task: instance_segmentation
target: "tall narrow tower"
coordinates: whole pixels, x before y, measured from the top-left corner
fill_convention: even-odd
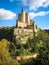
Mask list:
[[[28,25],[30,25],[30,24],[29,13],[28,16]]]
[[[22,9],[22,22],[25,22],[25,12],[23,8]]]

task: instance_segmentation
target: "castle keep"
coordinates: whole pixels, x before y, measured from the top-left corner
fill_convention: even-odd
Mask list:
[[[35,24],[31,19],[30,21],[29,16],[27,12],[26,14],[23,8],[22,9],[22,10],[20,14],[19,13],[18,18],[16,22],[16,27],[19,28],[20,27],[21,28],[34,29]]]
[[[16,21],[16,27],[14,29],[14,34],[17,40],[21,41],[21,43],[26,43],[27,39],[31,36],[32,36],[37,33],[38,29],[34,22],[33,21],[29,19],[29,17],[28,13],[25,12],[23,8],[22,9],[21,13],[19,13],[18,18]]]

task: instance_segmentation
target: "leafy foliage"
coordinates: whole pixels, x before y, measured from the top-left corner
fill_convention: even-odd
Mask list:
[[[13,28],[0,28],[0,65],[49,65],[49,33],[47,33],[47,32],[43,30],[39,30],[37,36],[33,36],[32,38],[28,38],[27,42],[25,43],[27,44],[21,44],[21,41],[16,40],[13,35]],[[30,59],[23,61],[18,62],[16,58],[18,56],[24,56],[22,55],[26,56],[24,55],[30,55],[34,53],[37,53],[38,55],[36,58],[32,59]],[[6,39],[3,39],[4,38]]]
[[[12,28],[6,27],[2,27],[4,28],[0,28],[0,39],[9,39],[7,40],[12,41],[13,39],[13,28],[11,27]]]
[[[5,39],[2,39],[0,42],[0,65],[19,65],[19,63],[15,60],[10,57],[9,48],[10,42]]]
[[[40,30],[39,32],[38,30],[38,35],[34,37],[33,38],[28,40],[30,44],[30,48],[32,48],[30,50],[32,54],[34,52],[35,54],[35,52],[39,54],[37,57],[38,58],[33,59],[29,59],[32,60],[28,62],[27,60],[27,63],[24,65],[33,65],[31,64],[36,65],[49,65],[49,35],[44,31]]]

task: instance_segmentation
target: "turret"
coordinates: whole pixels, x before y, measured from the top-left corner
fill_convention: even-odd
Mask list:
[[[30,25],[30,24],[29,13],[28,16],[28,25]]]
[[[22,12],[24,12],[24,8],[22,8]]]
[[[22,9],[22,22],[25,22],[25,12],[23,8]]]

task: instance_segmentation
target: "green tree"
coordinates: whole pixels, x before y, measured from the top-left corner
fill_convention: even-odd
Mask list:
[[[2,39],[0,42],[0,65],[19,65],[19,62],[18,64],[17,60],[12,59],[11,55],[10,57],[9,48],[10,42],[5,39]]]

